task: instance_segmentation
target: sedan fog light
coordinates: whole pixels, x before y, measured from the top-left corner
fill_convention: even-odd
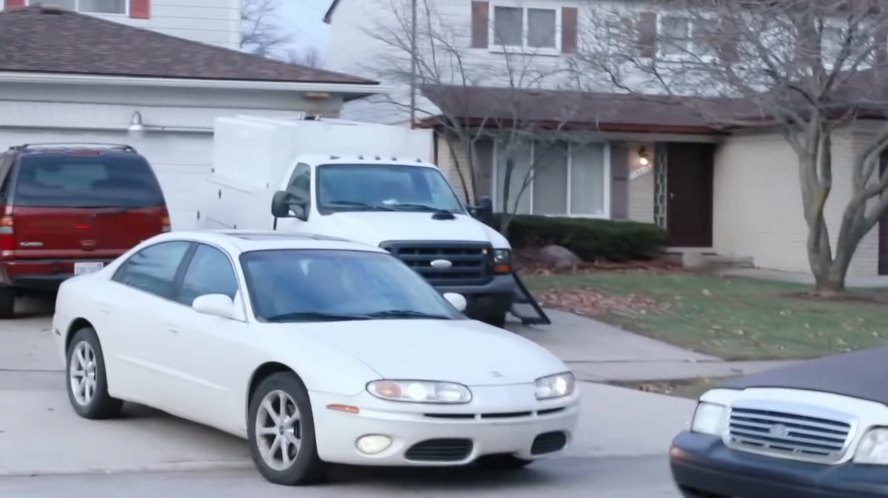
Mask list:
[[[372,455],[380,453],[384,451],[390,447],[392,443],[392,439],[390,437],[382,435],[365,435],[358,439],[356,443],[356,447],[360,452],[368,455]]]
[[[858,464],[879,465],[888,465],[888,428],[873,428],[864,435],[859,444],[853,461]]]

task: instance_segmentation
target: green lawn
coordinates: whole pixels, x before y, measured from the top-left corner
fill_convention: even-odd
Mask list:
[[[656,306],[643,312],[609,312],[595,318],[644,335],[697,351],[731,360],[808,358],[833,353],[865,348],[888,343],[888,304],[856,301],[826,302],[792,296],[810,289],[805,286],[748,279],[696,275],[679,273],[665,274],[602,272],[567,276],[528,276],[523,279],[532,292],[550,289],[568,290],[585,288],[611,296],[637,295],[654,299]],[[869,296],[886,297],[882,293]]]

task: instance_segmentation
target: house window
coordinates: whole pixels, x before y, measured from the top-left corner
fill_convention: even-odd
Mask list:
[[[29,0],[29,4],[40,4],[59,7],[67,10],[86,13],[119,14],[127,14],[127,8],[128,0]]]
[[[559,11],[555,9],[502,6],[493,6],[493,36],[494,44],[500,46],[533,50],[558,49],[558,23]]]
[[[494,195],[496,199],[495,210],[502,211],[509,157],[514,158],[508,191],[508,210],[521,214],[592,217],[609,217],[608,201],[609,187],[608,145],[599,143],[583,144],[564,142],[547,143],[538,141],[525,141],[511,147],[511,155],[505,142],[497,142],[495,167],[496,183]]]
[[[660,55],[666,58],[695,57],[713,56],[715,53],[714,48],[717,44],[715,37],[720,31],[712,26],[718,20],[712,19],[695,19],[679,16],[662,16],[659,28],[660,36]]]

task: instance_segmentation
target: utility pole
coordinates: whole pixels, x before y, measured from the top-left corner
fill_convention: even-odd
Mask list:
[[[411,29],[411,63],[410,86],[411,95],[410,96],[410,129],[415,128],[416,101],[417,57],[417,0],[411,0],[411,12],[412,16]]]

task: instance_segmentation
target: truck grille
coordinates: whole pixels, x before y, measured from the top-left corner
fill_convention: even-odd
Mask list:
[[[729,445],[736,449],[768,454],[777,457],[823,463],[831,463],[840,460],[845,453],[852,427],[851,422],[826,418],[816,417],[783,411],[774,411],[757,408],[735,407],[731,410],[728,433]]]
[[[420,274],[433,286],[442,286],[483,285],[492,279],[491,265],[491,246],[486,243],[458,242],[454,243],[440,242],[399,242],[383,242],[380,247],[388,251]],[[432,262],[441,261],[440,266],[433,266]]]

